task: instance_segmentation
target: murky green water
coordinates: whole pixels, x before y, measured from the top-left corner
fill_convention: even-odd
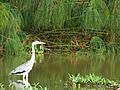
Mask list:
[[[68,78],[68,73],[72,74],[76,74],[79,73],[82,75],[91,74],[89,73],[94,73],[97,75],[107,78],[111,80],[120,80],[120,61],[119,56],[111,55],[104,56],[100,55],[87,56],[85,55],[81,57],[82,56],[78,56],[74,53],[70,54],[59,54],[53,53],[55,54],[47,54],[40,56],[37,57],[36,64],[34,64],[34,66],[32,70],[29,74],[29,82],[31,85],[35,83],[39,83],[43,86],[47,86],[49,89],[50,90],[73,90],[71,89],[65,88],[64,85],[63,85]],[[0,58],[0,83],[2,83],[6,85],[6,86],[9,85],[9,81],[12,80],[19,80],[23,78],[20,76],[8,76],[8,73],[13,69],[27,60],[29,60],[29,57],[21,56],[16,56],[18,57],[4,58]],[[82,88],[79,90],[109,90],[107,89],[90,89]]]

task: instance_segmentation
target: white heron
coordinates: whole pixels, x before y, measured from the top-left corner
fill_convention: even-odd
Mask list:
[[[23,75],[23,82],[24,80],[28,81],[28,74],[32,69],[33,65],[35,61],[35,50],[34,46],[38,44],[42,45],[46,43],[38,41],[33,41],[35,42],[32,42],[32,55],[30,60],[19,66],[10,72],[9,75],[12,75],[10,74],[15,75]]]

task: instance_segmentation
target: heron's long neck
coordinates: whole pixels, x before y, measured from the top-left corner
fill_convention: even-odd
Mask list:
[[[31,60],[33,60],[34,62],[35,58],[35,51],[33,43],[32,45],[32,55]]]

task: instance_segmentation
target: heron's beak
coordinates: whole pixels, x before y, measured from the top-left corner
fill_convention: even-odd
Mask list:
[[[47,43],[44,42],[41,42],[41,41],[38,43],[42,45]]]

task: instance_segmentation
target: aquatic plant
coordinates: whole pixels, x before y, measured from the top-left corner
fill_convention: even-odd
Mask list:
[[[46,87],[42,87],[44,86],[39,85],[39,83],[35,84],[34,84],[32,88],[34,90],[50,90]]]
[[[77,76],[68,74],[69,76],[69,80],[75,83],[76,83],[80,82],[78,83],[82,82],[82,78],[83,79],[80,75],[80,74],[75,75]]]
[[[4,86],[1,82],[0,84],[0,88],[1,90],[5,90]]]
[[[39,85],[39,83],[35,84],[34,83],[31,89],[29,88],[31,87],[25,87],[24,90],[32,90],[30,89],[35,90],[50,90],[46,87],[42,87],[44,86]]]
[[[109,80],[109,79],[98,76],[97,76],[93,73],[94,74],[90,74],[88,75],[82,76],[79,74],[75,75],[71,74],[71,76],[69,73],[69,80],[72,86],[74,86],[74,88],[79,87],[84,85],[88,86],[86,85],[90,85],[91,87],[98,86],[103,86],[101,85],[105,86],[109,86],[107,87],[112,86],[113,86],[113,87],[118,85],[119,83],[120,82]]]
[[[0,83],[0,90],[6,90],[7,89],[3,83]],[[16,90],[14,86],[10,85],[8,85],[9,90]]]

